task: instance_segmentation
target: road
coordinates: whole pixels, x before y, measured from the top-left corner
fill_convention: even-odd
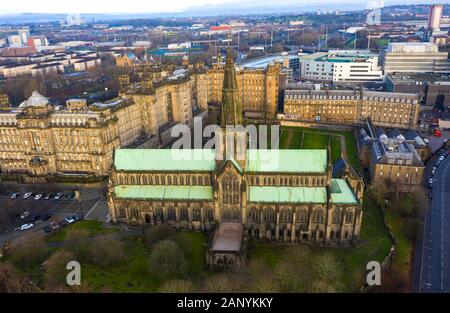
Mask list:
[[[450,157],[447,157],[437,169],[433,186],[432,193],[433,197],[431,201],[430,209],[426,212],[424,220],[424,228],[422,242],[420,277],[419,278],[419,292],[450,292]]]

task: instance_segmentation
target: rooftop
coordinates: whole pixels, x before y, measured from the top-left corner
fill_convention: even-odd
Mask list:
[[[173,200],[213,200],[213,194],[212,187],[208,186],[165,186],[143,185],[120,185],[114,187],[114,193],[117,198],[128,199],[134,199]]]
[[[216,168],[216,150],[210,149],[117,149],[115,152],[114,164],[117,171],[214,171]],[[262,150],[249,149],[247,155],[247,171],[252,172],[276,172],[299,173],[322,173],[326,172],[327,164],[327,150]]]
[[[213,242],[211,249],[213,251],[232,251],[236,252],[240,251],[241,247],[241,243],[243,230],[243,225],[239,222],[221,222],[219,228],[215,234]]]
[[[251,186],[248,191],[249,195],[249,202],[276,203],[316,203],[325,204],[327,201],[327,195],[325,187],[279,187],[269,186],[259,187]]]

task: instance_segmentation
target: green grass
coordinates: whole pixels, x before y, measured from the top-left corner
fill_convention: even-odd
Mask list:
[[[341,158],[341,144],[339,138],[335,136],[329,136],[331,152],[331,156],[333,164],[336,161]]]
[[[68,229],[84,229],[89,231],[89,236],[94,236],[104,234],[109,234],[114,233],[119,231],[119,228],[103,228],[101,222],[88,220],[83,220],[78,222],[77,222],[68,226],[53,233],[47,237],[47,242],[60,242],[64,241]]]
[[[326,149],[328,145],[329,136],[317,133],[314,133],[304,132],[303,143],[302,149]]]
[[[409,273],[411,267],[412,257],[414,246],[413,242],[406,236],[404,231],[405,227],[405,220],[399,216],[393,213],[389,210],[387,210],[386,215],[386,220],[389,225],[394,236],[396,241],[396,248],[395,257],[393,258],[392,269],[395,271],[399,271]]]
[[[299,127],[282,127],[280,143],[280,149],[297,149],[301,148],[306,149],[325,149],[330,143],[332,161],[334,162],[340,158],[341,154],[340,138],[335,135],[340,135],[344,136],[347,150],[348,161],[358,173],[361,169],[356,144],[354,137],[353,132],[349,131],[333,131],[318,129]]]
[[[384,227],[380,210],[370,201],[366,200],[364,204],[363,213],[363,218],[361,232],[361,241],[359,246],[351,248],[331,247],[320,247],[314,246],[308,247],[311,253],[308,257],[313,258],[324,253],[331,253],[341,265],[343,274],[341,278],[342,291],[349,292],[357,292],[364,282],[363,277],[367,263],[373,260],[381,262],[390,251],[391,242],[387,232]],[[276,245],[265,243],[258,243],[254,252],[250,255],[250,259],[262,260],[271,267],[275,267],[282,257],[290,254],[297,247],[294,245]]]

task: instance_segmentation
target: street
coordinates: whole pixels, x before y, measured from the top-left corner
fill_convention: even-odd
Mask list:
[[[433,184],[431,205],[429,210],[425,214],[421,256],[421,265],[419,281],[419,292],[450,292],[450,157],[447,157],[436,170],[435,179]]]

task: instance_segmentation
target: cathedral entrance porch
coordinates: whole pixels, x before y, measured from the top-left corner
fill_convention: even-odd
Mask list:
[[[222,222],[216,232],[210,249],[207,254],[208,264],[213,267],[224,268],[228,268],[245,265],[245,260],[246,254],[245,247],[243,244],[243,225],[239,222]]]

